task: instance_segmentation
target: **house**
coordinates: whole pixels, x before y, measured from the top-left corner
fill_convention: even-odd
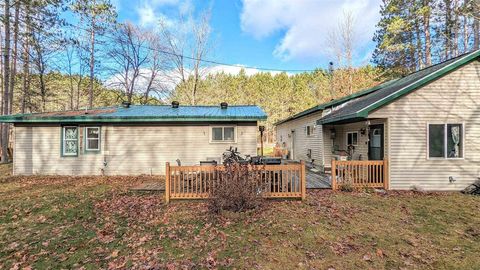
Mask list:
[[[258,106],[229,106],[225,102],[218,106],[183,106],[174,101],[172,105],[152,106],[146,105],[142,106],[130,105],[126,103],[122,106],[85,110],[2,116],[0,122],[14,123],[14,147],[13,170],[15,175],[30,175],[34,174],[49,175],[119,175],[164,174],[166,161],[174,165],[178,159],[183,165],[196,165],[201,161],[212,160],[220,161],[223,152],[231,146],[236,147],[243,154],[255,155],[257,144],[257,122],[266,119],[266,114]]]
[[[405,76],[356,93],[346,97],[313,107],[276,124],[278,143],[289,151],[289,158],[311,162],[318,167],[331,168],[332,160],[384,160],[388,166],[384,175],[389,178],[389,188],[403,190],[417,187],[427,190],[460,190],[480,177],[480,90],[480,51],[474,51]]]

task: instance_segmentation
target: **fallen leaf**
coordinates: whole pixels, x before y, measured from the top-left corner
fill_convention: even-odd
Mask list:
[[[383,258],[384,257],[384,253],[381,249],[377,249],[376,254],[378,257]]]
[[[365,254],[363,257],[363,260],[366,261],[371,261],[371,256],[369,254]]]
[[[111,254],[111,256],[112,258],[116,258],[118,256],[119,250],[114,250]]]

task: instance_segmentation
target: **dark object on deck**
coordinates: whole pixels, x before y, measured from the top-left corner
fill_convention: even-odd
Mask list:
[[[122,107],[126,108],[130,108],[131,103],[127,101],[123,101],[125,102],[122,102]]]
[[[213,160],[209,161],[200,161],[200,165],[203,166],[213,165],[217,165],[217,161]]]
[[[227,109],[228,107],[228,103],[224,102],[220,103],[221,110],[222,109]]]
[[[172,108],[178,108],[179,106],[179,102],[177,101],[172,101],[171,106],[172,104]]]
[[[258,156],[254,156],[252,157],[251,158],[251,164],[258,165],[280,165],[281,163],[281,158],[269,157]]]
[[[477,180],[472,184],[466,187],[462,192],[462,193],[467,194],[476,195],[480,195],[480,179],[478,180]]]
[[[281,158],[269,157],[262,157],[261,159],[261,163],[267,165],[280,165],[281,163]]]
[[[181,166],[181,163],[180,159],[176,159],[177,165],[180,166]]]

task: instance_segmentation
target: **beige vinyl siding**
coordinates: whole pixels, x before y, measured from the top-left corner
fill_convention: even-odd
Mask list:
[[[333,152],[333,143],[331,137],[331,127],[329,126],[322,126],[323,134],[323,158],[324,166],[330,168],[331,168],[331,163]]]
[[[198,164],[200,160],[215,157],[220,158],[223,152],[230,146],[237,147],[242,154],[256,155],[257,123],[237,124],[237,143],[210,143],[210,124],[171,125],[101,125],[101,153],[84,153],[82,148],[78,157],[62,157],[60,152],[61,138],[61,127],[57,125],[36,126],[20,125],[15,126],[15,142],[14,173],[18,175],[44,174],[71,175],[101,175],[103,168],[105,175],[164,174],[166,161],[176,164],[176,159],[180,159],[183,165],[191,165]],[[104,168],[104,161],[108,164]]]
[[[100,174],[103,167],[103,156],[97,153],[83,153],[83,136],[79,136],[79,143],[82,147],[79,151],[78,157],[61,157],[61,134],[62,130],[60,126],[56,125],[30,126],[20,126],[15,126],[14,159],[14,175],[21,175],[43,174],[54,175],[93,175]],[[79,135],[83,135],[83,129],[79,131]],[[101,131],[102,141],[104,135]],[[103,149],[103,143],[100,148]]]
[[[389,118],[390,175],[391,189],[409,189],[413,186],[417,186],[427,190],[460,190],[477,179],[480,175],[480,63],[475,61],[381,108],[369,116],[374,117]],[[464,123],[465,134],[464,139],[464,159],[455,160],[449,159],[435,160],[427,159],[427,123]],[[449,183],[449,176],[455,177],[456,182]]]
[[[317,165],[323,166],[323,144],[322,125],[316,125],[316,121],[321,118],[321,111],[319,112],[313,113],[306,116],[283,123],[276,127],[277,133],[277,141],[280,145],[286,147],[291,153],[293,142],[294,147],[294,159],[299,160],[312,161],[307,155],[307,150],[312,149],[312,159],[315,159],[314,163]],[[306,131],[306,125],[315,126],[312,136],[307,136]],[[295,142],[292,141],[292,136],[289,137],[292,130],[295,130]]]

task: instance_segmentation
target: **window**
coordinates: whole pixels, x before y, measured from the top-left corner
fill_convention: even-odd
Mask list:
[[[357,146],[358,144],[358,132],[347,132],[347,146],[350,145],[352,145]]]
[[[450,159],[459,158],[463,158],[463,124],[428,124],[428,158],[446,158]]]
[[[314,127],[310,125],[306,126],[306,135],[308,136],[312,136],[313,134]]]
[[[229,126],[227,127],[212,127],[211,132],[211,141],[214,142],[235,142],[235,127]]]
[[[78,127],[76,126],[64,126],[62,129],[62,155],[65,156],[77,156],[78,154]]]
[[[85,151],[100,151],[100,127],[86,127],[85,130]]]

